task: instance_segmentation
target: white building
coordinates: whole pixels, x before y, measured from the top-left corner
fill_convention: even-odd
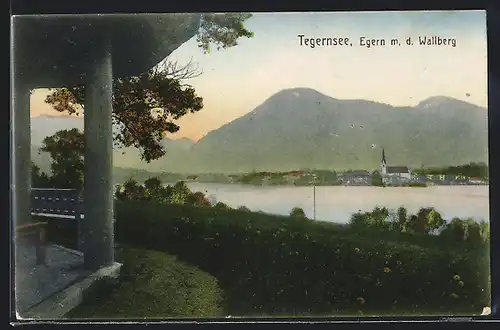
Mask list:
[[[387,166],[387,163],[385,155],[385,151],[386,150],[382,149],[381,170],[381,175],[384,177],[395,177],[410,180],[412,175],[410,169],[406,166]]]

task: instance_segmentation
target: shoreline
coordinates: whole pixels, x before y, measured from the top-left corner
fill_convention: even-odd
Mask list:
[[[485,186],[489,186],[489,184],[481,184],[443,185],[439,184],[425,185],[399,185],[401,186],[395,185],[382,186],[372,185],[353,185],[331,184],[305,185],[283,184],[256,184],[233,182],[215,182],[193,181],[184,181],[187,185],[188,183],[209,184],[213,184],[236,185],[256,187],[298,187],[296,188],[305,187],[363,187],[386,188],[419,188],[442,187],[466,187]]]

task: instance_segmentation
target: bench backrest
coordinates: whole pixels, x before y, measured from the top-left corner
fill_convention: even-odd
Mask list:
[[[73,189],[49,189],[33,188],[31,191],[31,212],[38,214],[50,214],[72,216],[79,217],[83,210],[83,200],[81,197],[80,191]]]

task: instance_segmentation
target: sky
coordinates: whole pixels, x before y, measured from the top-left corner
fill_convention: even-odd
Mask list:
[[[187,115],[177,122],[182,128],[170,138],[186,137],[197,140],[213,130],[251,111],[271,96],[283,89],[298,87],[312,88],[337,99],[365,99],[395,105],[414,105],[429,97],[439,95],[452,97],[485,107],[487,106],[487,44],[485,11],[439,12],[343,12],[301,13],[257,13],[245,22],[245,27],[254,33],[254,37],[240,39],[237,46],[204,54],[193,38],[174,51],[168,58],[183,64],[193,60],[203,72],[201,76],[187,80],[204,100],[204,107],[200,112]],[[330,46],[313,48],[300,44],[300,33],[306,37],[322,38],[349,37],[352,46]],[[43,114],[58,115],[44,100],[47,90],[40,89],[34,92],[31,101],[31,117]],[[419,46],[418,36],[456,38],[456,46]],[[386,46],[368,48],[360,45],[360,37],[386,40]],[[389,46],[391,38],[398,38],[403,46]],[[406,37],[411,37],[414,42],[414,46],[405,46]]]

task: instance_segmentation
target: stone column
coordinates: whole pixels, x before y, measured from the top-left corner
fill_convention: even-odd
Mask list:
[[[11,86],[11,117],[12,121],[11,132],[11,182],[12,214],[15,222],[14,225],[19,225],[31,222],[30,202],[31,186],[31,143],[30,120],[30,92],[29,87],[26,83],[22,66],[23,55],[20,51],[20,40],[15,39],[15,33],[13,33],[12,49]]]
[[[94,60],[87,73],[87,81],[85,87],[84,122],[85,143],[84,196],[84,218],[82,222],[82,231],[84,260],[85,268],[92,270],[112,264],[114,260],[114,240],[112,166],[112,65],[111,44],[104,42],[96,46],[95,51],[92,56]]]
[[[10,175],[11,219],[12,223],[11,236],[13,239],[13,248],[15,259],[14,268],[15,272],[16,300],[15,298],[16,312],[20,309],[18,294],[22,290],[20,277],[24,270],[18,268],[17,259],[19,245],[15,244],[17,240],[15,228],[20,225],[31,222],[30,200],[31,196],[31,143],[30,120],[30,92],[29,87],[26,83],[22,66],[23,53],[20,48],[20,41],[16,36],[16,31],[21,23],[13,21],[11,40],[11,132],[10,150],[11,148],[10,164],[11,168]]]

